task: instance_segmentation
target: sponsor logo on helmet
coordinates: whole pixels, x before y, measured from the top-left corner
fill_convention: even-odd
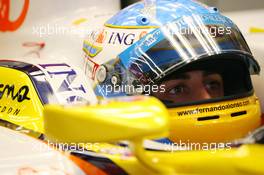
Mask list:
[[[89,41],[84,41],[83,47],[83,51],[90,57],[94,57],[100,53],[103,49],[103,47],[94,45],[88,42]]]
[[[112,32],[110,35],[110,37],[108,41],[108,44],[114,44],[112,45],[118,44],[123,45],[121,44],[126,45],[132,45],[134,42],[136,38],[136,34],[132,33],[116,32]]]
[[[104,29],[98,36],[96,40],[96,42],[101,44],[104,43],[105,39],[106,39],[107,33]]]

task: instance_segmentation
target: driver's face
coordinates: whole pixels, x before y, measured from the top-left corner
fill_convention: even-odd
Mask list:
[[[194,70],[196,71],[191,71],[180,74],[176,76],[175,75],[173,79],[166,80],[160,84],[165,86],[165,92],[163,92],[153,93],[153,95],[163,101],[169,101],[174,103],[181,102],[188,102],[208,99],[220,97],[224,96],[223,81],[223,80],[220,74],[216,73],[198,70]]]

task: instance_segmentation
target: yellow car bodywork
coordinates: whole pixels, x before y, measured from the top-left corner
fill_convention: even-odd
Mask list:
[[[0,88],[1,96],[0,103],[1,101],[0,110],[0,119],[9,122],[7,123],[1,122],[1,125],[12,125],[11,128],[16,127],[12,129],[20,129],[16,126],[19,126],[27,129],[23,130],[28,134],[30,134],[26,132],[30,132],[31,135],[38,136],[43,132],[43,118],[42,114],[43,109],[43,105],[33,84],[30,78],[31,77],[22,71],[6,67],[0,67],[0,73],[1,77]]]
[[[113,101],[103,105],[98,108],[95,106],[67,107],[61,106],[46,106],[44,110],[45,122],[45,131],[48,137],[55,141],[65,143],[73,143],[106,142],[127,139],[131,142],[132,155],[128,156],[116,153],[112,155],[100,153],[109,158],[125,170],[129,174],[211,174],[264,174],[264,170],[262,166],[264,162],[264,147],[261,145],[244,145],[238,148],[224,147],[213,150],[204,150],[182,151],[178,150],[164,151],[146,150],[143,146],[144,139],[155,138],[168,135],[170,119],[169,121],[169,114],[164,106],[157,100],[153,98],[143,98],[140,100],[136,100],[128,102]],[[118,146],[102,145],[104,149],[118,149]],[[120,113],[115,113],[118,108]],[[101,152],[97,148],[96,152]]]
[[[90,152],[104,157],[120,167],[126,174],[200,174],[264,174],[264,149],[263,145],[244,145],[238,148],[210,150],[204,151],[200,150],[190,151],[173,151],[146,150],[143,146],[144,139],[153,139],[168,136],[170,129],[169,113],[161,102],[153,98],[137,97],[131,100],[114,100],[102,104],[91,106],[67,107],[63,106],[49,105],[45,107],[43,119],[43,105],[29,75],[21,71],[6,67],[1,67],[0,74],[5,76],[1,77],[0,87],[1,95],[1,103],[0,116],[2,125],[11,125],[15,131],[21,128],[27,134],[37,137],[44,132],[44,118],[45,120],[45,133],[54,141],[69,143],[81,143],[86,142],[86,144],[98,142],[97,147],[91,147],[85,152]],[[129,151],[124,151],[124,147],[109,143],[107,144],[102,142],[112,142],[125,139],[130,140],[130,146]],[[103,174],[102,172],[93,174]]]

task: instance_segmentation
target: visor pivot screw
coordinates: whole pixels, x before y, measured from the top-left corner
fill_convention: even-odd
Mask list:
[[[113,75],[111,79],[111,83],[114,85],[116,85],[120,83],[120,79],[115,75]]]
[[[104,82],[107,76],[107,71],[106,67],[102,65],[102,66],[99,67],[96,73],[96,77],[99,83],[100,81],[100,83]]]
[[[219,12],[218,8],[216,7],[211,7],[211,11],[214,12]]]
[[[150,22],[148,18],[144,16],[138,16],[136,20],[139,25],[148,25]]]

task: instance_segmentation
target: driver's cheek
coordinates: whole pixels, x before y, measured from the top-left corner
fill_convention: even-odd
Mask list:
[[[209,93],[211,97],[212,98],[216,98],[225,96],[224,95],[224,94],[222,90],[219,90],[215,91],[210,91]]]
[[[210,88],[207,88],[207,91],[211,98],[216,98],[225,96],[224,95],[224,91],[222,86],[218,87]]]

